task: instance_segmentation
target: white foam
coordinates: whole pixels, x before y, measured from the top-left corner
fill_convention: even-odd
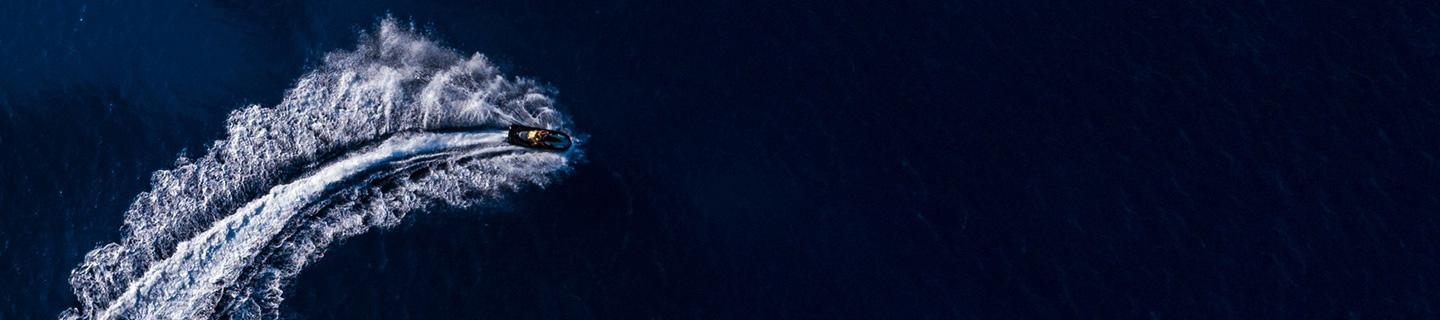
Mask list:
[[[437,206],[467,207],[484,204],[520,187],[543,186],[568,169],[569,159],[579,155],[527,151],[503,144],[501,128],[512,123],[566,130],[569,122],[553,108],[549,91],[527,79],[506,79],[480,54],[464,57],[386,19],[375,35],[364,35],[356,50],[328,54],[323,65],[299,79],[280,105],[273,107],[250,106],[233,112],[227,121],[227,134],[198,159],[179,158],[174,169],[155,172],[151,190],[139,195],[126,213],[125,239],[93,249],[72,273],[71,282],[81,306],[63,312],[61,318],[126,318],[193,319],[223,314],[233,318],[274,318],[282,296],[281,289],[305,264],[319,257],[330,243],[378,227],[392,226],[411,212]],[[461,131],[433,132],[452,128],[469,128]],[[429,173],[398,178],[420,170]]]

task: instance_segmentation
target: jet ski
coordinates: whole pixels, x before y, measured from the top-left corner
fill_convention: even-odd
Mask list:
[[[548,150],[561,151],[567,150],[571,145],[571,140],[569,135],[559,131],[511,124],[507,138],[507,142],[511,144],[523,147]]]

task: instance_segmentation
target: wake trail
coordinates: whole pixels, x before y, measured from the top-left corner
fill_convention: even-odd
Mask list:
[[[237,271],[251,263],[264,246],[272,240],[304,206],[325,195],[325,191],[369,169],[390,162],[435,152],[460,148],[477,148],[480,153],[518,149],[503,142],[504,132],[491,132],[480,134],[458,133],[395,137],[370,151],[349,157],[293,182],[273,188],[270,193],[250,203],[191,240],[181,243],[176,253],[154,266],[100,317],[112,318],[120,314],[141,314],[171,318],[192,318],[196,314],[170,314],[166,312],[199,310],[214,304],[219,297],[211,296],[218,291],[196,286],[225,288],[240,275]],[[144,301],[163,301],[179,307],[168,310],[152,305],[140,305]]]
[[[572,163],[582,157],[576,147],[562,153],[522,148],[506,144],[504,126],[516,124],[570,131],[568,119],[553,107],[552,92],[530,80],[504,77],[481,55],[462,56],[386,19],[380,23],[375,34],[363,34],[356,50],[327,54],[324,64],[300,78],[281,104],[273,107],[252,106],[233,112],[227,122],[227,138],[214,142],[200,159],[179,158],[174,169],[155,172],[151,190],[138,195],[126,213],[124,239],[92,249],[70,277],[79,305],[60,314],[61,319],[278,319],[286,285],[308,264],[320,258],[334,242],[378,228],[394,227],[409,214],[439,208],[471,208],[498,204],[509,194],[524,188],[545,187],[569,171]]]

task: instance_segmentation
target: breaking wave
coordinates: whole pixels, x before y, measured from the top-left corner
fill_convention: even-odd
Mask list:
[[[518,148],[503,142],[505,126],[516,124],[567,130],[570,122],[553,107],[551,92],[531,80],[505,77],[479,53],[466,57],[386,18],[373,34],[362,34],[356,50],[328,54],[321,65],[298,80],[281,103],[273,107],[249,106],[229,114],[226,138],[214,142],[200,159],[179,158],[174,169],[157,171],[152,178],[152,189],[137,196],[125,214],[124,239],[91,250],[69,279],[80,304],[60,314],[61,319],[192,319],[196,318],[277,319],[285,285],[310,262],[320,257],[332,242],[379,228],[394,226],[410,213],[438,207],[461,208],[491,204],[517,189],[546,186],[568,171],[578,152],[557,153]]]

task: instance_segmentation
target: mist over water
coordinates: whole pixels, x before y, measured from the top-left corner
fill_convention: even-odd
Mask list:
[[[563,154],[517,148],[503,143],[503,129],[511,123],[569,131],[569,121],[554,108],[550,92],[531,80],[505,77],[481,54],[466,56],[441,46],[390,18],[362,36],[356,49],[327,54],[322,65],[300,78],[281,103],[272,107],[253,105],[230,113],[224,139],[215,141],[199,159],[178,158],[175,168],[153,173],[151,190],[138,195],[125,214],[124,239],[91,250],[69,280],[81,305],[64,312],[60,318],[199,318],[217,316],[236,318],[277,318],[284,286],[308,263],[320,257],[331,242],[381,227],[393,226],[409,214],[436,207],[465,208],[493,202],[518,189],[549,186],[579,155],[575,148]]]

